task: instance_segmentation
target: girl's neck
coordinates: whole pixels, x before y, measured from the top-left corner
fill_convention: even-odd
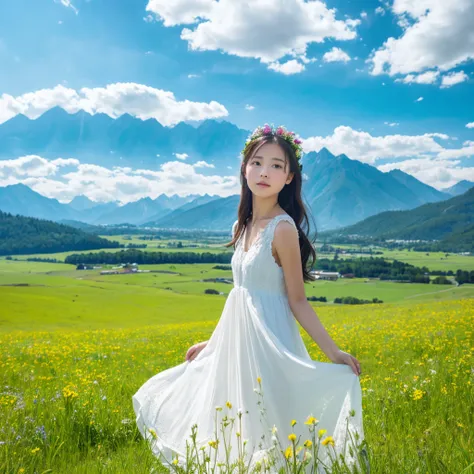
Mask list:
[[[275,210],[279,207],[278,203],[278,199],[272,199],[274,200],[267,199],[263,200],[257,199],[253,196],[252,210],[252,214],[251,219],[252,223],[273,217],[275,213]]]

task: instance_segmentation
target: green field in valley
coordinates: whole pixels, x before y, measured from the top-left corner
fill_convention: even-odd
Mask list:
[[[3,422],[0,437],[0,473],[138,473],[163,472],[136,430],[131,395],[153,374],[183,362],[186,351],[192,344],[209,338],[220,316],[231,285],[214,279],[231,279],[231,271],[212,269],[213,265],[140,265],[146,273],[100,276],[101,269],[77,270],[73,265],[0,259],[0,384],[0,416]],[[361,279],[341,279],[335,282],[319,281],[306,284],[307,296],[326,296],[329,303],[315,303],[313,307],[337,344],[361,360],[365,436],[368,443],[372,473],[468,473],[474,458],[474,330],[474,285],[459,286],[408,284]],[[386,303],[354,306],[332,304],[337,296],[354,296],[365,299],[380,298]],[[301,328],[304,340],[314,359],[328,361],[316,345]],[[206,296],[204,289],[215,289],[223,294]]]

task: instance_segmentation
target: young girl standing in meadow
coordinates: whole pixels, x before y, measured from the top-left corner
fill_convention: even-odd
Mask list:
[[[218,446],[224,448],[216,461],[234,461],[241,453],[238,442],[243,440],[252,466],[258,466],[268,454],[275,451],[275,439],[280,440],[278,449],[287,460],[296,453],[296,441],[308,439],[308,427],[313,427],[319,446],[318,456],[327,466],[332,455],[347,454],[350,439],[363,440],[363,433],[359,360],[339,349],[321,323],[305,295],[304,281],[311,281],[310,266],[315,260],[315,251],[302,227],[308,227],[308,218],[301,198],[302,176],[302,144],[293,132],[265,125],[256,129],[245,144],[240,176],[242,186],[237,220],[232,227],[232,241],[227,245],[235,248],[232,260],[234,286],[229,294],[219,321],[209,340],[193,345],[186,354],[186,361],[151,377],[132,398],[139,430],[151,443],[153,451],[165,465],[184,465],[193,425],[197,425],[196,446],[211,450],[211,461]],[[297,321],[306,331],[333,363],[320,362],[311,359],[300,334]],[[222,433],[221,423],[228,421],[234,417],[236,426],[232,439],[227,439]],[[309,443],[305,442],[304,450],[312,453]]]

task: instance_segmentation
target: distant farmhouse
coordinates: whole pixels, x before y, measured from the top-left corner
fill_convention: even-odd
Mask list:
[[[111,270],[104,270],[99,273],[102,275],[120,274],[124,274],[145,273],[150,271],[148,270],[139,270],[138,264],[134,263],[132,264],[123,264],[117,267],[115,267]]]
[[[340,273],[338,272],[331,272],[315,270],[310,272],[311,275],[316,279],[326,280],[335,281],[342,277]]]

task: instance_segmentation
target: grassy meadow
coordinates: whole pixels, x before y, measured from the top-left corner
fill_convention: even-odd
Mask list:
[[[218,320],[231,285],[214,280],[230,278],[232,272],[213,269],[211,265],[149,265],[139,267],[149,273],[121,275],[100,275],[100,270],[76,270],[72,265],[0,260],[0,473],[138,473],[162,472],[136,429],[131,397],[146,380],[158,372],[182,362],[189,346],[210,336]],[[306,285],[307,295],[326,296],[329,302],[314,304],[319,317],[339,346],[361,360],[365,436],[368,443],[372,473],[474,473],[474,285],[453,286],[391,283],[374,280],[355,279],[332,282],[314,282]],[[350,306],[332,304],[332,300],[339,296],[382,299],[385,304]],[[302,329],[300,330],[313,359],[328,361]],[[204,295],[206,288],[218,289],[221,295]],[[431,268],[420,253],[421,262]]]

